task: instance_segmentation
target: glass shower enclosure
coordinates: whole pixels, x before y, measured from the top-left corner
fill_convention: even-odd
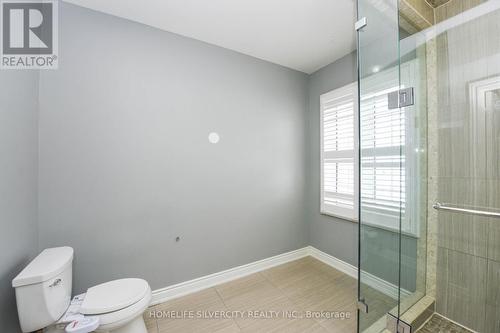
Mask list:
[[[500,332],[500,56],[500,0],[358,0],[358,77],[359,135],[359,227],[358,332],[414,332],[423,325],[422,332],[426,332],[426,325],[435,325],[433,331],[441,330],[440,324],[457,330],[496,333]]]

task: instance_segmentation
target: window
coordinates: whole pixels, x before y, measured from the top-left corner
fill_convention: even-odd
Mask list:
[[[360,102],[360,114],[361,142],[358,144],[358,134],[357,85],[353,83],[320,96],[321,126],[321,213],[352,220],[358,220],[357,208],[360,203],[363,223],[391,230],[399,230],[401,218],[403,233],[418,235],[420,196],[420,186],[418,181],[420,173],[419,149],[413,149],[418,146],[419,139],[416,122],[415,107],[389,110],[388,105],[388,94],[399,89],[399,81],[398,68],[392,68],[363,79],[363,92]],[[411,61],[401,65],[401,81],[416,87],[417,65]],[[358,182],[361,182],[361,204],[358,195]],[[361,168],[359,168],[358,147],[361,153]]]
[[[361,194],[362,218],[364,223],[391,230],[399,230],[401,221],[401,231],[407,234],[418,236],[419,230],[420,209],[421,197],[419,180],[422,171],[420,169],[422,163],[419,150],[420,140],[418,126],[416,122],[418,115],[417,109],[413,106],[395,109],[388,109],[388,94],[401,88],[405,88],[405,85],[414,87],[418,90],[418,64],[414,60],[401,64],[399,71],[397,67],[380,72],[363,80],[363,94],[360,101],[361,155]]]
[[[321,213],[352,220],[357,219],[357,162],[357,128],[356,124],[357,92],[357,84],[353,83],[320,96],[321,118],[320,130],[321,134]]]
[[[405,155],[403,154],[405,142],[405,122],[404,113],[399,109],[388,109],[388,93],[399,90],[399,86],[395,86],[388,89],[378,90],[370,94],[366,94],[361,98],[360,109],[361,116],[360,120],[361,126],[361,192],[362,218],[367,223],[393,229],[399,229],[400,212],[404,217],[405,199]]]

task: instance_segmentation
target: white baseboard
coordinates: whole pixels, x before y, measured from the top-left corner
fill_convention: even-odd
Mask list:
[[[159,289],[153,291],[152,305],[160,304],[169,300],[183,296],[230,281],[258,272],[292,261],[308,256],[310,256],[354,278],[358,278],[358,268],[311,246],[300,249],[282,254],[230,269]],[[395,299],[398,297],[398,290],[397,286],[386,281],[371,274],[363,273],[363,279],[364,283],[377,290]],[[409,291],[401,290],[402,296],[411,294]]]
[[[153,291],[152,305],[158,304],[176,298],[227,282],[261,271],[292,261],[305,257],[309,255],[309,247],[305,247],[300,249],[275,256],[237,267],[184,282]]]
[[[356,279],[358,278],[358,268],[355,266],[343,261],[320,250],[311,246],[309,248],[309,255],[318,260]]]
[[[374,275],[365,272],[361,275],[363,275],[363,280],[365,284],[382,293],[394,299],[398,299],[399,295],[398,294],[398,287],[395,285]],[[407,297],[413,293],[402,288],[401,289],[401,297]]]
[[[358,279],[358,268],[337,258],[332,256],[313,247],[310,247],[310,255],[315,258],[332,267],[354,278]],[[397,286],[378,277],[370,273],[362,272],[363,280],[362,278],[363,283],[388,296],[394,299],[398,299],[398,288]],[[401,289],[401,296],[407,296],[412,293],[404,289]]]

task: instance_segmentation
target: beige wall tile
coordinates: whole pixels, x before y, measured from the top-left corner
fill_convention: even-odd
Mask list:
[[[486,292],[486,283],[487,261],[486,259],[439,247],[438,254],[437,285],[437,298],[436,300],[437,312],[445,316],[466,326],[481,332],[485,328]]]
[[[490,226],[488,236],[489,236],[488,245],[488,258],[493,260],[500,261],[500,224],[498,219],[492,219],[490,222]]]
[[[495,333],[500,332],[500,262],[488,260],[488,267],[487,288],[486,311],[486,326],[485,333]]]

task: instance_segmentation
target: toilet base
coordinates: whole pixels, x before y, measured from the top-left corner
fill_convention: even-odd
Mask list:
[[[65,325],[52,325],[43,329],[42,330],[43,333],[65,333]]]
[[[110,331],[104,331],[98,330],[95,332],[104,333],[148,333],[145,324],[142,314],[125,325],[123,326]]]

